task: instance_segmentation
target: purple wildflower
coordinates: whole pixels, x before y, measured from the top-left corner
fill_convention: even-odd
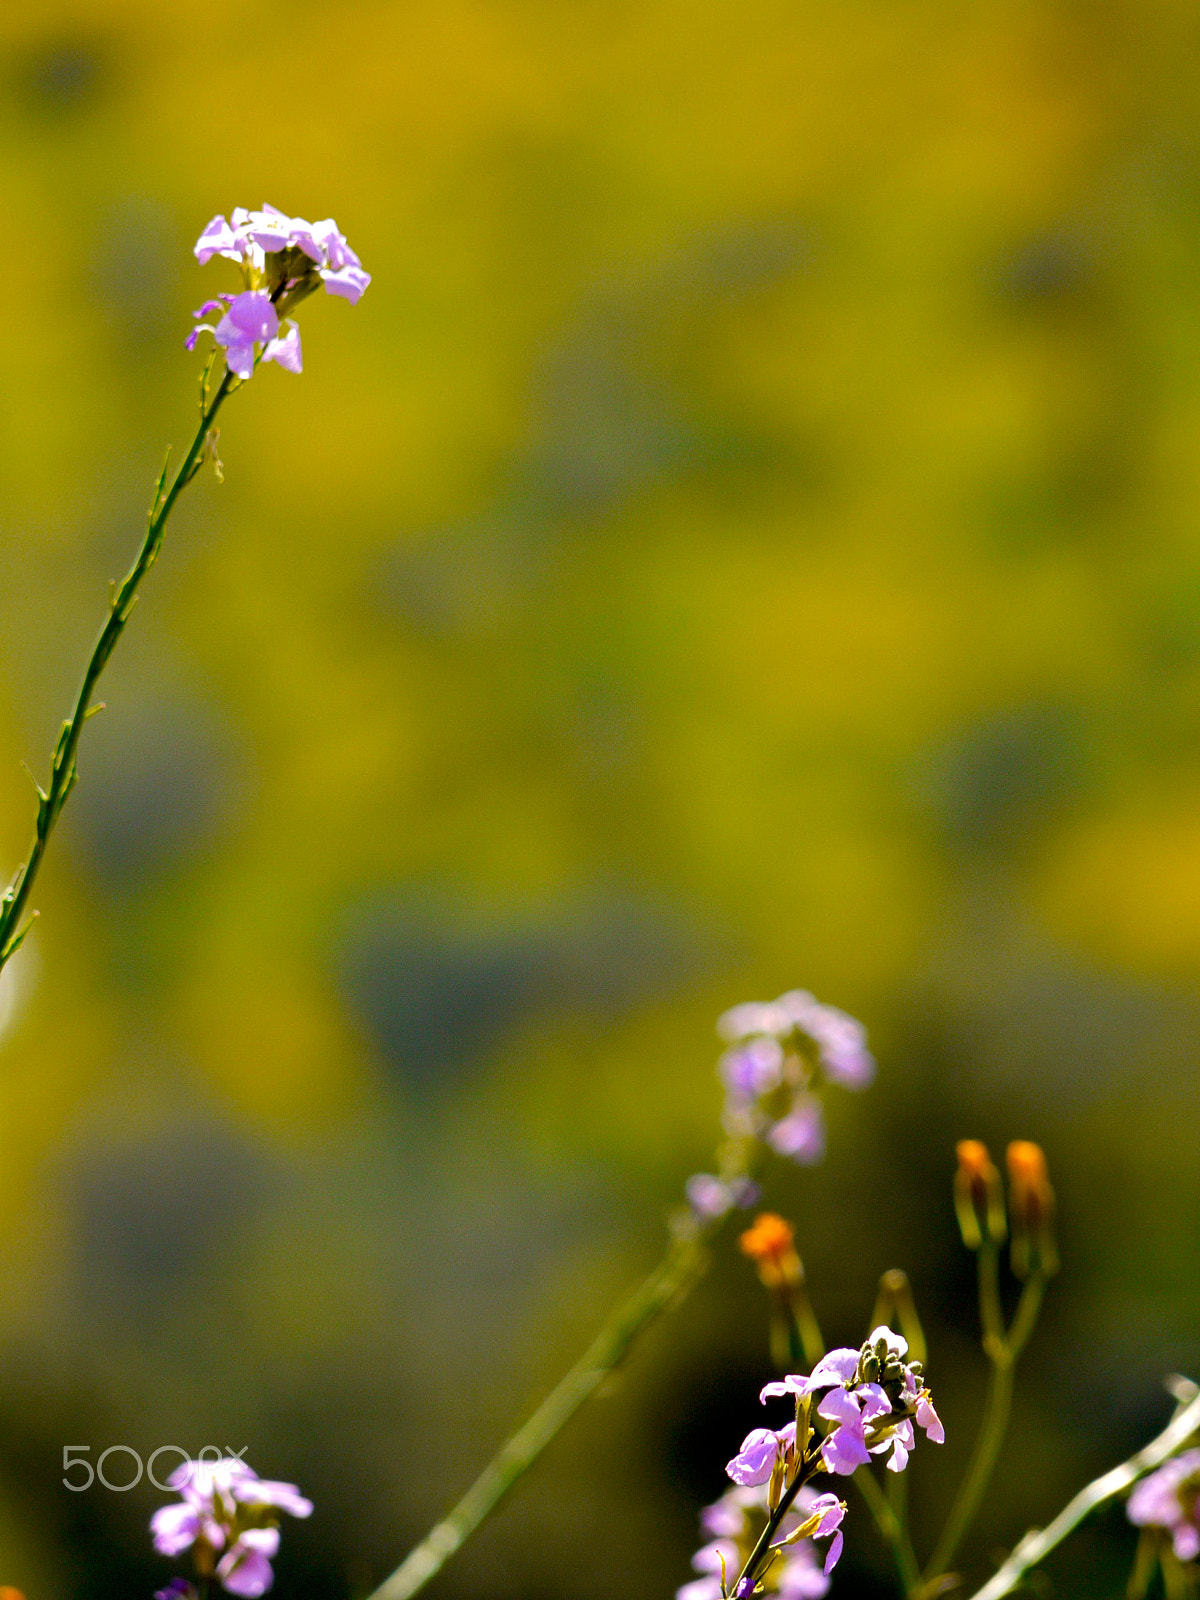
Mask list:
[[[833,1494],[819,1495],[803,1486],[779,1525],[774,1546],[775,1557],[758,1580],[768,1593],[777,1593],[785,1600],[820,1600],[830,1591],[829,1573],[841,1552],[840,1524],[846,1508]],[[700,1513],[701,1530],[708,1540],[693,1558],[692,1565],[702,1576],[680,1587],[675,1600],[722,1600],[722,1558],[727,1586],[732,1591],[767,1521],[767,1488],[763,1486],[733,1488]],[[810,1540],[831,1537],[831,1545],[823,1567]],[[800,1530],[809,1522],[815,1525],[801,1538]],[[746,1593],[756,1585],[748,1581]]]
[[[791,1423],[781,1430],[756,1429],[746,1436],[737,1455],[726,1464],[726,1473],[734,1482],[743,1487],[756,1486],[768,1482],[778,1460],[786,1457],[789,1450],[795,1447],[795,1424]]]
[[[210,331],[224,350],[229,370],[244,380],[252,374],[256,360],[274,361],[295,374],[302,370],[299,331],[288,318],[289,332],[280,339],[278,317],[319,288],[356,304],[372,280],[332,218],[312,224],[266,204],[259,212],[236,207],[228,223],[223,215],[211,219],[193,250],[202,266],[217,254],[236,261],[242,270],[246,293],[228,297],[231,306],[215,329],[202,323],[185,340],[186,348],[194,349],[200,331]],[[194,315],[198,317],[222,308],[211,300]],[[260,308],[264,300],[276,316],[273,328]],[[243,309],[231,323],[230,315],[240,302]],[[247,296],[256,297],[252,307]]]
[[[685,1185],[685,1195],[693,1211],[698,1217],[713,1219],[723,1216],[733,1208],[747,1208],[756,1204],[761,1195],[760,1186],[747,1178],[735,1178],[726,1182],[708,1173],[698,1173],[690,1176]]]
[[[279,1546],[279,1534],[275,1513],[282,1510],[293,1516],[308,1517],[314,1508],[295,1485],[262,1479],[239,1458],[227,1457],[214,1462],[186,1461],[167,1480],[182,1497],[180,1502],[159,1508],[150,1519],[153,1542],[160,1555],[175,1556],[193,1548],[200,1572],[212,1572],[213,1558],[220,1554],[214,1570],[219,1581],[229,1593],[255,1600],[269,1589],[274,1578],[270,1563]]]
[[[874,1077],[874,1062],[866,1048],[866,1032],[857,1021],[838,1009],[821,1004],[807,991],[795,990],[770,1003],[748,1003],[731,1008],[718,1021],[718,1032],[730,1045],[720,1060],[718,1071],[727,1091],[722,1123],[731,1140],[762,1139],[778,1152],[804,1165],[820,1162],[825,1149],[824,1122],[820,1103],[812,1091],[826,1081],[852,1089],[863,1089]]]
[[[913,1420],[933,1443],[944,1443],[944,1433],[918,1363],[906,1363],[907,1341],[884,1325],[875,1329],[859,1351],[843,1347],[827,1353],[807,1377],[793,1374],[764,1386],[760,1401],[791,1395],[800,1398],[825,1392],[817,1408],[818,1416],[835,1425],[824,1442],[822,1455],[827,1471],[847,1476],[868,1462],[871,1454],[888,1454],[888,1470],[903,1471],[914,1442]]]
[[[1182,1453],[1142,1480],[1131,1493],[1127,1507],[1128,1519],[1136,1525],[1159,1528],[1171,1534],[1173,1553],[1181,1561],[1194,1561],[1200,1554],[1200,1449],[1192,1449]]]

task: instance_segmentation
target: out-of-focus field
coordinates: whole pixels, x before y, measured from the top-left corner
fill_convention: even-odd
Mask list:
[[[279,1598],[360,1596],[400,1558],[657,1254],[664,1212],[711,1151],[719,1102],[712,1021],[726,1005],[800,985],[865,1019],[881,1064],[870,1094],[832,1098],[829,1160],[820,1170],[771,1169],[767,1199],[791,1216],[829,1338],[860,1340],[881,1269],[904,1264],[916,1282],[948,1444],[919,1450],[911,1476],[917,1538],[927,1541],[966,1456],[983,1389],[970,1270],[948,1203],[955,1138],[1041,1140],[1061,1197],[1063,1267],[1020,1385],[1012,1437],[968,1560],[970,1574],[1166,1417],[1163,1373],[1200,1370],[1200,1169],[1196,1157],[1200,950],[1200,18],[1185,4],[597,3],[44,1],[0,19],[0,193],[7,222],[0,372],[0,857],[20,861],[34,812],[21,757],[41,776],[108,591],[133,550],[165,442],[190,437],[199,360],[182,350],[190,310],[236,275],[189,252],[212,213],[263,202],[341,223],[375,280],[359,308],[321,296],[303,308],[304,376],[264,368],[223,414],[224,486],[206,476],[188,494],[108,677],[14,983],[0,1064],[0,1577],[36,1600],[145,1600],[171,1570],[148,1551],[153,1490],[66,1492],[62,1446],[244,1445],[261,1474],[303,1484],[318,1513],[285,1531]],[[767,1372],[766,1313],[748,1266],[726,1245],[707,1284],[659,1329],[431,1594],[561,1600],[672,1594]],[[1115,1510],[1052,1568],[1062,1596],[1117,1595],[1133,1543]],[[886,1561],[856,1504],[835,1594],[882,1594]]]

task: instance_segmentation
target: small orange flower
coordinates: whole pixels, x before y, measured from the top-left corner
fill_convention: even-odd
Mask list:
[[[1019,1276],[1026,1277],[1035,1265],[1045,1275],[1058,1270],[1054,1238],[1055,1195],[1049,1183],[1045,1155],[1040,1146],[1030,1141],[1014,1141],[1008,1145],[1006,1160],[1010,1182],[1010,1210],[1013,1228],[1013,1267]]]
[[[970,1250],[980,1249],[986,1237],[993,1244],[1002,1242],[1007,1232],[1000,1175],[991,1160],[987,1147],[979,1139],[960,1140],[956,1146],[958,1166],[954,1182],[955,1206],[964,1242]]]
[[[785,1219],[775,1213],[763,1213],[756,1218],[752,1226],[739,1237],[739,1246],[743,1253],[756,1262],[761,1281],[769,1288],[774,1289],[801,1283],[803,1276],[799,1258],[794,1248],[794,1229]]]

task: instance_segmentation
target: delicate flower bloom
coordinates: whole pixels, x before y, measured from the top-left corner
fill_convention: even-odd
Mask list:
[[[795,1441],[795,1424],[791,1423],[783,1430],[756,1429],[746,1436],[737,1455],[726,1464],[726,1473],[734,1482],[743,1487],[760,1485],[768,1482],[778,1460]]]
[[[793,1374],[764,1386],[759,1400],[789,1396],[801,1398],[824,1392],[816,1411],[824,1419],[835,1424],[822,1446],[822,1458],[827,1470],[838,1475],[850,1475],[873,1454],[889,1453],[888,1470],[899,1472],[905,1468],[914,1441],[913,1420],[933,1443],[944,1443],[944,1429],[936,1413],[919,1364],[905,1361],[909,1343],[887,1326],[876,1327],[859,1351],[844,1347],[828,1352],[807,1376]]]
[[[161,1554],[175,1556],[193,1548],[200,1573],[211,1573],[213,1556],[221,1555],[214,1568],[219,1581],[228,1592],[255,1600],[269,1589],[274,1578],[270,1563],[279,1546],[279,1534],[274,1515],[279,1510],[300,1518],[310,1515],[314,1506],[293,1484],[259,1479],[253,1469],[237,1458],[229,1457],[214,1461],[188,1461],[179,1466],[167,1481],[182,1496],[182,1502],[159,1508],[150,1519],[154,1545]],[[185,1600],[184,1590],[179,1592],[178,1600]]]
[[[1180,1561],[1194,1561],[1200,1554],[1200,1449],[1191,1449],[1180,1454],[1137,1484],[1130,1495],[1127,1506],[1128,1519],[1137,1526],[1160,1528],[1171,1536],[1173,1552]]]
[[[803,1267],[794,1246],[794,1229],[785,1219],[773,1213],[763,1213],[756,1218],[752,1227],[739,1237],[739,1249],[755,1262],[761,1282],[770,1290],[796,1289],[803,1283]]]
[[[805,1165],[822,1160],[825,1146],[824,1114],[813,1090],[826,1080],[851,1089],[862,1089],[872,1080],[875,1070],[862,1025],[845,1013],[817,1002],[809,992],[795,990],[770,1003],[748,1003],[731,1008],[718,1021],[718,1032],[730,1043],[717,1068],[727,1091],[722,1121],[732,1139],[763,1139],[779,1153]]]
[[[979,1140],[962,1140],[955,1145],[958,1165],[954,1181],[955,1208],[964,1242],[968,1249],[978,1250],[986,1239],[995,1244],[1001,1243],[1008,1234],[1000,1175],[992,1162],[986,1146]]]
[[[768,1593],[777,1593],[786,1600],[822,1600],[830,1588],[829,1572],[841,1551],[840,1523],[846,1508],[834,1495],[816,1495],[812,1489],[802,1486],[780,1524],[773,1547],[776,1555],[759,1579]],[[767,1487],[734,1487],[700,1514],[701,1529],[709,1540],[693,1558],[693,1568],[705,1575],[677,1589],[676,1600],[721,1600],[721,1561],[724,1557],[726,1581],[732,1593],[767,1520]],[[832,1538],[824,1572],[812,1542],[813,1538]],[[800,1530],[809,1522],[815,1526],[801,1538]],[[754,1585],[748,1581],[744,1593],[748,1594]]]
[[[211,331],[225,355],[229,370],[244,380],[252,374],[257,360],[272,361],[297,374],[302,370],[299,331],[288,318],[289,332],[279,339],[279,313],[300,303],[317,288],[356,304],[372,279],[331,218],[312,224],[265,204],[259,212],[236,207],[228,223],[223,215],[211,219],[193,250],[201,265],[217,254],[239,262],[245,283],[245,294],[226,297],[231,305],[216,328],[202,322],[185,340],[186,348],[194,350],[200,331]],[[211,300],[194,315],[198,318],[222,307]],[[274,324],[263,308],[264,301],[274,316]]]
[[[821,1161],[825,1152],[825,1124],[820,1102],[810,1096],[798,1096],[787,1116],[774,1124],[767,1134],[767,1141],[776,1152],[791,1158],[801,1165],[812,1165]]]
[[[701,1218],[715,1218],[725,1215],[730,1209],[751,1207],[760,1197],[759,1185],[748,1179],[736,1178],[726,1182],[708,1173],[699,1173],[691,1176],[685,1184],[685,1195],[693,1211]]]

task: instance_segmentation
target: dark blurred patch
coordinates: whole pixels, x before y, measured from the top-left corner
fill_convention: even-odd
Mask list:
[[[241,789],[246,760],[231,729],[217,720],[213,704],[163,698],[136,702],[124,697],[90,724],[79,763],[86,778],[73,795],[67,815],[81,831],[88,857],[110,890],[136,890],[155,875],[197,856],[228,822]]]
[[[1011,850],[1025,843],[1061,808],[1087,789],[1091,766],[1087,731],[1080,715],[1068,706],[1046,704],[1012,708],[978,722],[926,760],[917,785],[939,818],[954,846],[971,851]]]
[[[8,76],[14,98],[32,115],[44,118],[57,118],[89,109],[98,101],[113,78],[112,50],[108,42],[99,36],[55,34],[36,43],[18,55],[10,64]]]
[[[812,451],[788,431],[754,423],[743,411],[704,394],[708,379],[704,350],[720,339],[719,315],[809,269],[814,253],[810,231],[791,216],[732,225],[694,238],[649,269],[603,282],[588,292],[532,374],[533,406],[540,428],[535,446],[502,466],[494,497],[476,516],[395,552],[381,574],[381,589],[421,625],[439,629],[493,624],[543,572],[550,548],[566,523],[577,529],[614,516],[634,495],[689,474],[737,475],[742,493],[747,475],[819,481],[821,473]]]
[[[132,345],[153,342],[156,346],[169,329],[175,313],[172,290],[178,241],[172,213],[165,205],[147,196],[125,195],[106,206],[101,214],[90,255],[94,299],[119,336]]]
[[[1062,229],[1035,236],[1013,250],[1001,254],[985,271],[985,280],[999,296],[1017,304],[1046,303],[1064,303],[1091,286],[1095,278],[1095,264],[1089,248],[1079,235]]]
[[[711,958],[697,932],[666,909],[638,900],[615,897],[533,922],[513,923],[476,932],[436,915],[424,903],[403,898],[362,910],[355,918],[339,959],[342,984],[352,1004],[368,1023],[397,1075],[413,1089],[426,1089],[457,1076],[496,1047],[514,1027],[542,1011],[579,1010],[609,1019],[651,996],[668,993]]]
[[[107,1143],[81,1152],[66,1179],[75,1221],[76,1279],[85,1314],[142,1316],[166,1295],[194,1290],[196,1276],[217,1261],[265,1198],[268,1177],[256,1152],[226,1127],[204,1119],[181,1121],[133,1144]]]

